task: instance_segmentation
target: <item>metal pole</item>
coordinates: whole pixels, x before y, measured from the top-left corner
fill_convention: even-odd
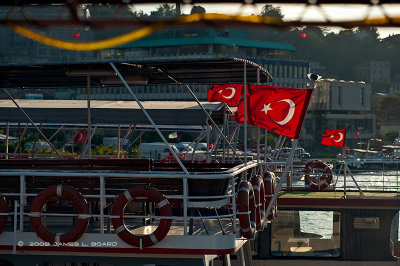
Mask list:
[[[280,191],[283,184],[284,178],[287,174],[290,168],[293,161],[294,153],[297,146],[298,141],[299,140],[295,139],[292,144],[292,148],[290,154],[289,159],[285,166],[284,170],[278,184],[273,196],[267,208],[265,213],[265,217],[268,217],[276,200],[278,196],[279,191]]]
[[[110,64],[117,74],[118,76],[121,80],[130,93],[132,95],[139,106],[158,134],[162,140],[166,145],[171,153],[182,169],[183,170],[185,174],[189,174],[188,170],[185,167],[177,155],[163,135],[144,107],[125,80],[118,70],[112,62],[110,62]]]
[[[260,127],[257,127],[257,162],[260,162]]]
[[[244,164],[247,165],[247,84],[246,75],[247,77],[246,68],[246,62],[244,62],[243,70],[244,80],[244,120],[244,153],[245,157],[244,160]]]
[[[200,102],[189,86],[185,84],[184,86],[185,86],[188,92],[192,95],[193,99],[197,102],[199,106],[203,111],[211,123],[215,126],[217,130],[223,137],[228,143],[229,147],[230,146],[234,153],[236,157],[238,157],[241,163],[243,163],[242,159],[240,157],[236,151],[236,150],[230,142],[228,142],[227,138],[223,134],[216,124],[215,122],[210,115],[205,109]],[[157,68],[158,71],[166,76],[173,81],[178,84],[182,84],[183,83],[179,82],[171,76],[163,72],[161,69]]]
[[[5,159],[8,159],[9,158],[8,154],[9,150],[9,122],[7,122],[6,125],[6,152],[5,150],[6,154]]]
[[[120,124],[118,124],[118,132],[117,137],[118,135],[117,140],[117,157],[119,160],[120,156],[121,145],[120,142]]]
[[[17,107],[24,115],[35,128],[44,139],[51,147],[55,152],[59,158],[59,159],[63,159],[62,155],[60,154],[54,146],[43,133],[35,124],[32,120],[26,113],[18,104],[14,99],[9,93],[6,89],[2,88],[2,89],[8,96],[13,102]]]
[[[88,158],[91,159],[91,104],[90,106],[91,98],[91,92],[90,81],[90,77],[88,74],[87,79],[87,100],[88,118],[87,116],[88,124],[88,135],[87,133],[88,139],[87,143],[88,147]]]

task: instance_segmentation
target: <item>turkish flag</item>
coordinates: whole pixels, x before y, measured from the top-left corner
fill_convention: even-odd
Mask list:
[[[325,132],[323,136],[322,134],[321,143],[323,145],[334,146],[343,147],[345,142],[346,129],[338,129],[336,130],[325,130]]]
[[[78,32],[73,34],[73,39],[75,39],[79,38],[81,34],[79,33],[81,32]]]
[[[300,32],[299,37],[302,38],[306,39],[307,37],[307,33],[301,33]]]
[[[296,139],[299,137],[301,129],[311,96],[313,90],[305,89],[299,89],[260,85],[255,86],[250,86],[248,91],[247,102],[248,124],[258,126],[281,135]],[[234,117],[234,120],[240,123],[244,122],[244,103],[242,100]]]
[[[214,85],[209,89],[208,94],[208,101],[211,102],[224,102],[231,106],[236,107],[238,106],[240,101],[244,85],[242,84],[224,84],[222,85]]]
[[[86,137],[86,131],[87,130],[83,129],[74,137],[74,140],[76,144],[83,143],[85,141]]]

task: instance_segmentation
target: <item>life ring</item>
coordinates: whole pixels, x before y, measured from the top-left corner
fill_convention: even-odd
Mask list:
[[[238,193],[238,205],[237,203],[239,221],[240,225],[241,231],[242,236],[247,239],[253,239],[254,237],[256,226],[256,207],[253,187],[250,183],[246,181],[242,181],[239,186]]]
[[[0,234],[1,234],[6,226],[6,225],[8,221],[8,206],[6,201],[4,197],[1,196],[1,193],[0,196]]]
[[[41,191],[38,196],[34,200],[31,207],[30,220],[34,230],[41,239],[52,244],[55,244],[73,242],[79,239],[85,232],[89,223],[90,214],[87,202],[80,192],[69,186],[61,184],[56,185],[52,185]],[[47,228],[42,222],[42,208],[48,201],[55,197],[62,197],[72,202],[78,214],[77,222],[74,227],[67,233],[54,233],[47,229]]]
[[[267,211],[268,205],[269,205],[274,194],[276,189],[276,181],[275,174],[272,172],[268,171],[264,173],[264,177],[263,182],[264,180],[265,194],[265,207]],[[274,205],[269,214],[268,215],[267,220],[271,221],[277,218],[277,200],[275,200]]]
[[[141,199],[146,198],[155,203],[155,206],[159,208],[160,216],[172,216],[172,210],[169,202],[163,194],[157,190],[149,186],[134,186],[136,187],[131,187],[119,195],[114,204],[114,208],[111,216],[118,216],[118,218],[112,218],[112,225],[118,236],[125,242],[133,246],[142,248],[151,246],[161,241],[168,233],[172,222],[172,218],[162,218],[157,229],[153,233],[146,235],[137,235],[130,232],[125,225],[123,218],[123,213],[126,205],[137,198]]]
[[[250,179],[250,183],[252,184],[254,192],[256,205],[256,229],[259,230],[263,230],[263,226],[265,217],[265,194],[264,183],[260,175],[255,175]]]
[[[304,169],[305,175],[305,181],[307,185],[309,185],[312,189],[317,190],[322,190],[328,187],[332,181],[332,170],[328,165],[323,162],[319,160],[314,160],[316,161],[311,161],[306,164]],[[319,175],[313,175],[313,174],[316,169],[319,169],[318,174]]]

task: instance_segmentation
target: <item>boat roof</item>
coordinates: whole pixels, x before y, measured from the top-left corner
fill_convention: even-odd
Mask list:
[[[15,100],[18,104],[31,118],[36,123],[73,123],[82,124],[87,123],[87,100],[23,100]],[[207,116],[197,103],[193,101],[142,101],[141,103],[153,119],[156,124],[163,125],[206,125]],[[91,122],[101,124],[142,124],[146,125],[150,124],[143,112],[135,101],[105,101],[91,100]],[[9,100],[0,100],[0,122],[18,122],[25,123],[29,122],[21,112],[17,108],[13,102]],[[223,122],[223,109],[224,104],[220,103],[201,102],[202,105],[218,125]]]
[[[226,57],[228,58],[170,59],[151,58],[138,60],[103,60],[90,62],[37,64],[33,65],[28,64],[22,65],[0,65],[0,88],[44,88],[87,87],[87,76],[90,76],[91,87],[100,87],[108,85],[123,85],[110,64],[113,63],[124,78],[130,84],[156,84],[177,83],[167,76],[169,75],[179,83],[213,84],[224,83],[241,83],[244,79],[244,63],[246,63],[246,81],[249,83],[257,83],[257,68],[260,73],[260,82],[267,82],[272,79],[268,71],[259,65],[246,59]]]

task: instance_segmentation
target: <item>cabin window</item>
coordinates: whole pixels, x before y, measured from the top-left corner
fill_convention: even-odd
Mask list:
[[[277,219],[272,222],[271,235],[271,256],[294,256],[317,257],[336,257],[340,255],[340,213],[333,211],[286,211],[280,210]]]

